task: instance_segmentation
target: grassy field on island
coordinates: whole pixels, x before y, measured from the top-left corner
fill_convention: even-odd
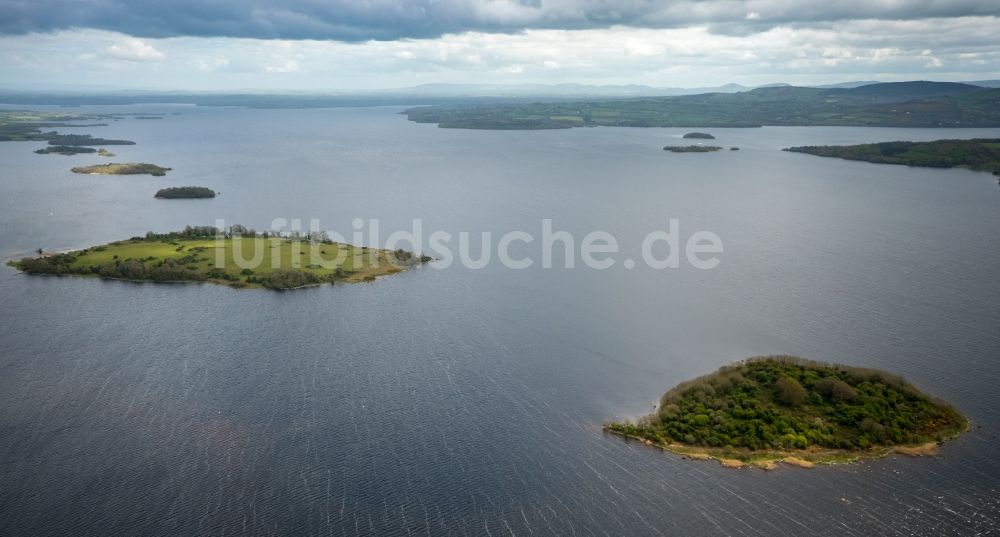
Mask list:
[[[10,262],[12,266],[30,274],[58,274],[99,277],[139,281],[201,281],[241,288],[267,288],[284,289],[339,282],[353,283],[373,280],[378,277],[399,272],[430,259],[415,257],[409,251],[372,249],[327,241],[320,242],[294,238],[272,237],[209,237],[185,238],[170,236],[155,236],[148,238],[135,238],[67,253],[52,254]]]

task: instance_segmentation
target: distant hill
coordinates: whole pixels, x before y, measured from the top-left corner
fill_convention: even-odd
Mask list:
[[[687,88],[673,87],[658,87],[634,84],[622,85],[595,85],[566,83],[562,84],[462,84],[436,83],[396,89],[375,91],[370,93],[385,95],[410,95],[448,97],[630,97],[687,95],[706,93],[733,93],[752,89],[752,87],[732,83],[718,86]]]
[[[881,83],[866,85],[850,89],[845,92],[853,97],[861,96],[895,100],[906,100],[955,95],[978,92],[982,91],[983,87],[970,84],[953,82],[913,81],[909,82],[903,82]]]
[[[849,81],[851,82],[846,82],[831,84],[820,85],[810,86],[823,89],[849,89],[868,85],[877,84],[881,83],[878,81]]]
[[[969,81],[965,83],[983,87],[994,88],[1000,88],[1000,80],[981,80],[977,81]]]
[[[405,112],[411,121],[431,123],[447,128],[494,129],[553,129],[586,126],[673,127],[716,127],[801,126],[827,125],[836,126],[953,127],[1000,127],[1000,90],[960,83],[916,81],[910,82],[870,84],[853,88],[813,88],[790,86],[765,87],[737,93],[710,93],[684,96],[605,100],[540,102],[485,106],[447,106],[412,108]]]

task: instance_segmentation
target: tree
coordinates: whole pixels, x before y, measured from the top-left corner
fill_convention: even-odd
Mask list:
[[[845,382],[839,379],[827,378],[819,380],[816,384],[816,391],[820,393],[823,397],[827,398],[835,402],[850,401],[857,397],[857,393],[855,389]]]
[[[786,376],[781,376],[775,383],[775,390],[779,401],[788,406],[799,406],[804,402],[807,396],[807,392],[798,381],[793,378]]]

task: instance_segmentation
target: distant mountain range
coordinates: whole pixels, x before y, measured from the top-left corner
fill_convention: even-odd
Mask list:
[[[786,83],[774,83],[755,86],[746,86],[734,83],[716,86],[686,88],[674,87],[659,87],[644,85],[592,85],[567,83],[547,85],[543,84],[427,84],[406,88],[365,92],[372,94],[456,97],[644,97],[693,95],[711,93],[733,93],[744,92],[762,88],[783,87],[792,87]],[[825,89],[851,89],[864,86],[882,84],[880,81],[854,81],[812,86],[797,86]],[[964,82],[964,83],[983,87],[1000,87],[1000,81],[995,80]]]
[[[779,91],[783,89],[827,91],[860,90],[857,95],[866,94],[865,88],[870,88],[871,98],[878,99],[878,93],[912,86],[913,82],[885,83],[874,81],[851,81],[817,86],[792,86],[783,82],[751,87],[733,83],[717,86],[691,88],[657,87],[642,85],[530,84],[427,84],[406,88],[360,91],[292,91],[288,90],[262,91],[257,90],[196,92],[186,91],[125,90],[94,86],[63,86],[44,89],[0,89],[0,103],[27,105],[94,105],[166,103],[263,108],[299,108],[392,105],[514,103],[535,100],[542,102],[593,99],[660,98],[702,95],[748,94],[756,92]],[[1000,80],[984,80],[966,83],[944,82],[921,82],[921,84],[940,84],[952,91],[964,91],[960,87],[976,89],[1000,87]]]
[[[24,85],[0,89],[0,102],[28,104],[34,99],[39,104],[49,103],[52,97],[64,97],[70,101],[64,104],[88,104],[88,97],[95,103],[104,103],[117,98],[118,102],[152,102],[163,97],[181,99],[177,102],[212,101],[224,96],[267,96],[298,97],[306,100],[322,98],[405,100],[415,98],[422,99],[556,98],[560,99],[592,97],[599,98],[651,97],[744,92],[762,88],[787,87],[792,85],[780,82],[755,86],[749,86],[733,83],[716,86],[683,88],[679,87],[660,87],[633,84],[623,85],[595,85],[568,83],[560,84],[465,84],[435,83],[394,89],[360,90],[301,91],[283,90],[177,91],[149,90],[129,90],[108,86],[62,85],[42,88]],[[872,80],[808,86],[796,86],[826,89],[850,89],[882,83]],[[963,82],[972,85],[991,88],[1000,87],[1000,79]]]

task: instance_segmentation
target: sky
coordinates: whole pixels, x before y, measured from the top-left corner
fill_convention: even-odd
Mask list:
[[[979,80],[1000,78],[1000,0],[277,0],[0,0],[0,88],[27,89],[105,88],[210,91],[243,90],[340,91],[398,88],[431,83],[650,85],[660,87],[699,87],[738,83],[750,86],[778,82],[811,85],[857,80]]]

